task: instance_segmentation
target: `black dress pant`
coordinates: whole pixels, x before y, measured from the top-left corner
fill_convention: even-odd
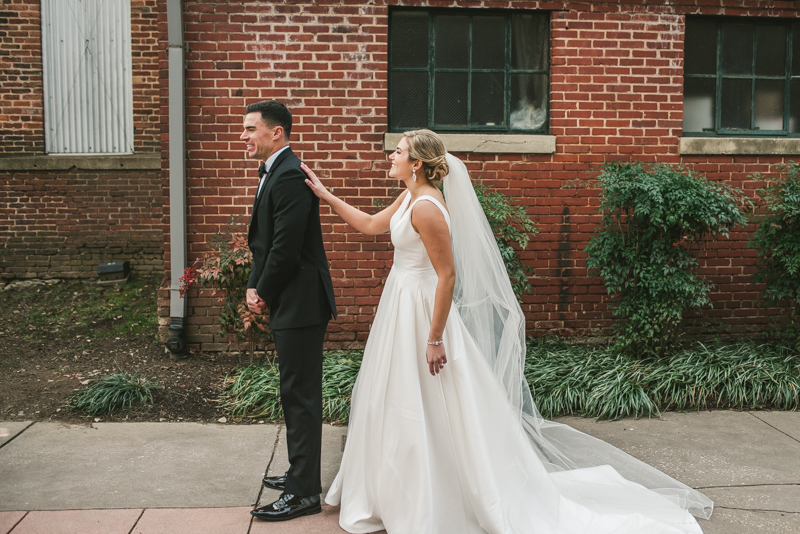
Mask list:
[[[293,495],[304,496],[320,495],[321,491],[322,388],[322,353],[324,336],[327,326],[326,322],[308,327],[273,330],[275,345],[278,357],[280,376],[280,395],[285,418],[287,446],[290,466],[286,480],[285,491]]]

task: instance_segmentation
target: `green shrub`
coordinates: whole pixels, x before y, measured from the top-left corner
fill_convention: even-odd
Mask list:
[[[233,216],[226,224],[225,229],[212,235],[210,246],[212,251],[205,256],[200,267],[196,269],[196,277],[203,286],[214,288],[214,295],[219,298],[220,312],[218,319],[221,328],[219,334],[225,337],[230,331],[235,333],[239,353],[248,352],[251,365],[257,345],[271,339],[271,332],[269,328],[266,315],[253,314],[246,304],[246,289],[252,266],[252,255],[248,246],[246,228]],[[186,274],[187,282],[192,280],[191,267]],[[188,282],[185,287],[192,285]]]
[[[778,167],[779,175],[769,180],[766,186],[757,192],[761,200],[759,213],[754,217],[757,227],[748,246],[756,249],[760,262],[757,267],[758,271],[754,277],[756,282],[764,282],[766,286],[763,294],[768,305],[774,305],[786,298],[792,303],[791,321],[788,330],[796,349],[800,351],[800,340],[797,335],[800,331],[800,290],[800,164],[793,163]],[[764,180],[759,174],[753,179]]]
[[[162,386],[143,377],[137,372],[132,375],[122,370],[114,374],[104,376],[96,382],[91,384],[85,389],[71,396],[68,403],[72,410],[92,416],[111,412],[120,408],[131,408],[135,404],[154,404],[153,391],[162,388]]]
[[[708,296],[711,285],[705,278],[697,275],[698,262],[696,256],[705,238],[727,237],[731,229],[745,225],[747,220],[741,207],[749,204],[741,191],[724,184],[715,183],[687,169],[677,166],[614,162],[604,166],[594,184],[601,189],[600,203],[601,223],[584,251],[588,253],[587,266],[590,271],[602,277],[607,291],[614,298],[611,307],[618,319],[615,325],[618,346],[632,354],[663,354],[677,339],[684,313],[711,304]]]

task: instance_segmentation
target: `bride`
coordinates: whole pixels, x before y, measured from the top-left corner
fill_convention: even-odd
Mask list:
[[[566,426],[540,418],[523,374],[525,323],[491,230],[476,197],[464,164],[446,151],[440,138],[429,129],[406,132],[389,158],[392,164],[389,176],[403,181],[407,189],[387,208],[373,216],[364,213],[331,194],[305,164],[308,186],[346,222],[363,234],[390,233],[395,250],[393,265],[385,284],[353,392],[349,427],[341,467],[325,499],[329,505],[341,504],[339,525],[349,533],[369,533],[385,529],[390,534],[505,534],[702,533],[693,515],[708,518],[714,505],[705,496],[610,445]],[[433,184],[443,179],[445,198]]]

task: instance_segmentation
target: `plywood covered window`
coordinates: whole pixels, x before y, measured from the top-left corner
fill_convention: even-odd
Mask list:
[[[133,152],[133,116],[130,0],[41,0],[45,143],[47,152],[57,154],[116,154]]]

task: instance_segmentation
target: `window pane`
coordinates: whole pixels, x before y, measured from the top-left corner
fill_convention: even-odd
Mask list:
[[[717,35],[716,22],[708,19],[688,19],[686,23],[685,46],[685,74],[716,74]]]
[[[437,16],[435,23],[435,59],[437,68],[468,68],[469,26],[469,20],[467,16]]]
[[[546,102],[547,88],[547,76],[542,74],[517,74],[511,76],[511,106],[510,125],[511,129],[530,130],[537,130],[544,127],[547,116]]]
[[[434,111],[434,123],[442,125],[467,125],[467,83],[468,73],[455,72],[457,73],[437,73],[435,80]]]
[[[784,106],[784,80],[756,80],[755,111],[755,128],[762,130],[783,130]]]
[[[722,94],[721,125],[723,129],[751,129],[751,121],[752,83],[750,79],[723,79],[722,84]]]
[[[549,19],[547,15],[512,15],[511,20],[511,67],[515,70],[545,70],[547,66],[549,37],[548,26]]]
[[[752,74],[753,45],[753,26],[742,24],[723,24],[722,68],[723,74]]]
[[[391,19],[391,67],[396,68],[426,68],[428,64],[428,12],[410,12],[402,11],[393,13]]]
[[[800,76],[800,23],[794,23],[792,29],[793,50],[792,59],[792,75]]]
[[[391,74],[391,107],[390,128],[416,128],[428,126],[428,72],[396,72]]]
[[[473,17],[472,50],[473,57],[472,68],[479,69],[505,69],[505,19],[501,17]]]
[[[504,73],[472,73],[471,111],[471,124],[478,125],[495,125],[499,126],[504,124],[504,104],[505,98]]]
[[[685,78],[684,95],[683,132],[694,132],[713,131],[715,127],[715,118],[716,80],[703,78]]]
[[[790,120],[789,129],[790,133],[800,133],[800,80],[793,80],[791,84]]]
[[[786,59],[786,29],[782,26],[759,26],[757,29],[757,48],[756,71],[757,75],[776,76],[784,76],[786,71],[785,63]]]

